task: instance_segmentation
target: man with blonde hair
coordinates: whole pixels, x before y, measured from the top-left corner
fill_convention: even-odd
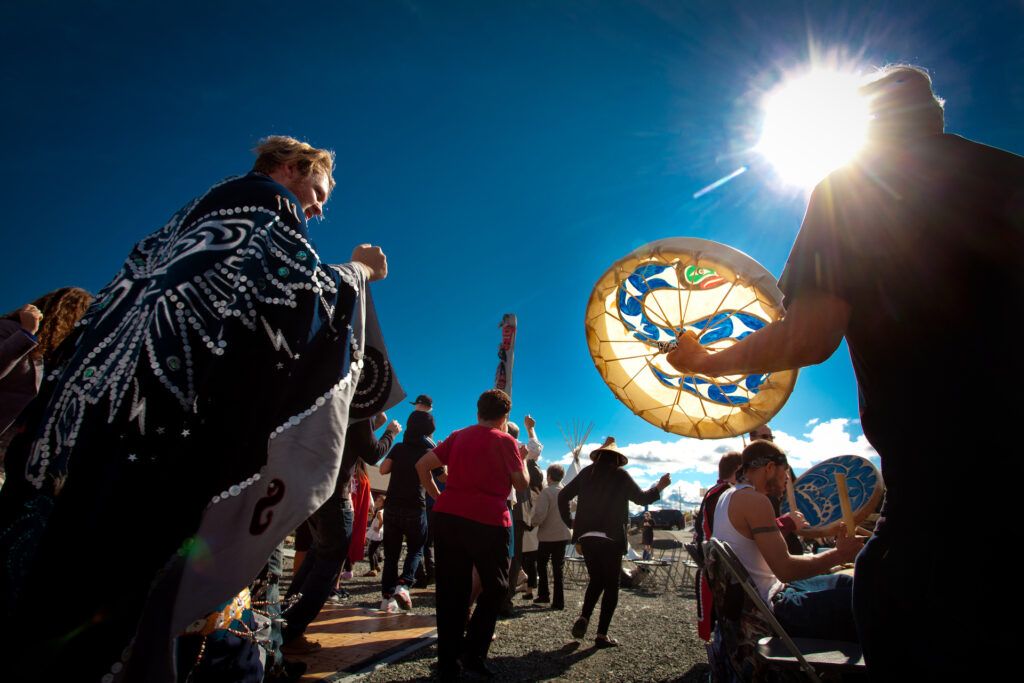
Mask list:
[[[332,174],[334,156],[332,152],[316,148],[292,138],[281,136],[268,136],[253,150],[258,156],[252,172],[272,179],[289,189],[299,201],[297,206],[301,208],[307,220],[322,213],[323,206],[335,184]]]
[[[294,165],[301,175],[307,176],[313,173],[320,173],[326,176],[329,183],[328,190],[333,190],[335,182],[332,176],[334,153],[329,150],[315,148],[307,143],[285,136],[267,136],[254,149],[258,156],[252,170],[270,175],[282,166]]]
[[[779,285],[785,297],[786,317],[711,355],[687,332],[667,359],[678,371],[712,377],[769,372],[820,363],[831,356],[845,336],[857,378],[863,432],[880,456],[886,491],[883,515],[857,563],[854,592],[855,616],[869,671],[876,680],[942,679],[961,667],[979,679],[1000,678],[1004,672],[978,670],[1000,648],[989,642],[983,655],[965,646],[935,654],[934,644],[948,640],[949,634],[989,622],[992,606],[1004,600],[999,582],[972,581],[971,594],[948,598],[948,571],[933,560],[936,548],[948,548],[950,539],[972,539],[972,545],[1003,544],[1019,511],[1005,492],[985,497],[983,524],[974,515],[944,516],[963,453],[1006,453],[1001,390],[1024,384],[1024,361],[1017,336],[1004,325],[1019,312],[1024,286],[1024,158],[944,132],[943,101],[934,95],[927,72],[904,65],[886,68],[861,89],[872,115],[865,148],[855,161],[829,175],[815,189]],[[935,419],[939,409],[961,423],[943,430]],[[999,637],[1013,630],[993,627],[985,637]]]
[[[24,476],[34,493],[23,511],[49,510],[24,538],[0,541],[0,566],[15,606],[4,622],[10,680],[104,679],[174,681],[175,637],[249,585],[277,544],[325,501],[332,492],[349,421],[358,417],[352,398],[375,333],[368,283],[387,276],[387,260],[379,247],[357,245],[348,264],[325,266],[309,235],[306,220],[321,214],[332,187],[333,154],[277,135],[261,141],[254,171],[224,180],[182,208],[165,226],[138,242],[119,273],[99,294],[75,334],[40,393],[50,401],[32,433]],[[72,565],[84,590],[54,591]],[[104,548],[103,562],[93,561],[96,538],[120,539]],[[257,616],[240,616],[247,628],[260,629]],[[370,396],[379,389],[359,385]]]

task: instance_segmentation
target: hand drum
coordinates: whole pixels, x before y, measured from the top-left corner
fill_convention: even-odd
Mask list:
[[[870,514],[876,510],[883,494],[884,487],[881,475],[872,463],[863,457],[852,455],[842,455],[822,461],[808,470],[797,479],[794,488],[798,511],[802,513],[811,527],[797,531],[801,536],[812,537],[838,536],[842,513],[835,477],[835,472],[845,473],[855,523],[859,524]],[[783,501],[780,512],[785,513],[790,509],[788,501]]]
[[[616,397],[640,417],[669,432],[702,439],[734,437],[768,422],[789,398],[798,372],[794,370],[764,374],[715,377],[680,373],[665,361],[665,352],[674,346],[677,332],[691,329],[710,351],[724,349],[783,316],[782,297],[774,277],[756,261],[729,246],[697,238],[669,238],[649,243],[614,263],[596,283],[588,303],[585,321],[588,344],[595,366]]]

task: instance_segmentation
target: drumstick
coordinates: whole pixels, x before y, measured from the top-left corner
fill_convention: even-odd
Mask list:
[[[846,474],[838,472],[834,475],[838,491],[843,518],[846,525],[847,533],[848,538],[855,536],[856,527],[853,516],[852,508],[847,487]]]
[[[795,497],[794,484],[793,479],[787,476],[787,482],[786,493],[789,506],[790,512],[797,512],[798,510]]]

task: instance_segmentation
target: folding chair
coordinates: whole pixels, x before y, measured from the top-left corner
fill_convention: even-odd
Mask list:
[[[697,574],[701,568],[696,554],[693,548],[693,544],[689,543],[683,546],[685,552],[678,561],[682,567],[680,581],[680,590],[683,591],[688,587],[693,590],[696,590],[695,581]]]
[[[652,553],[658,555],[648,560],[629,560],[637,567],[644,567],[647,571],[646,579],[638,586],[647,590],[649,585],[657,586],[661,581],[663,590],[667,590],[675,573],[679,559],[678,555],[683,543],[673,539],[656,539],[652,545]]]
[[[704,542],[705,567],[714,598],[721,649],[721,653],[714,653],[709,645],[709,661],[713,656],[712,669],[719,673],[718,679],[762,680],[771,672],[785,673],[798,671],[812,681],[821,682],[821,675],[830,678],[864,678],[865,668],[859,644],[840,641],[790,637],[762,598],[748,572],[727,543],[714,538]],[[726,663],[734,676],[723,675]]]
[[[565,581],[572,581],[577,584],[586,583],[589,579],[589,575],[587,571],[583,557],[577,552],[572,544],[567,545],[566,554],[563,567],[563,577]]]

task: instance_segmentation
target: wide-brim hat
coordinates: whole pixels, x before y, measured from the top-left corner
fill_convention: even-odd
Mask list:
[[[619,466],[623,466],[628,463],[628,459],[626,455],[619,451],[616,443],[614,437],[607,437],[601,447],[593,450],[590,455],[591,459],[596,462],[598,456],[604,453],[612,454],[617,457]]]

